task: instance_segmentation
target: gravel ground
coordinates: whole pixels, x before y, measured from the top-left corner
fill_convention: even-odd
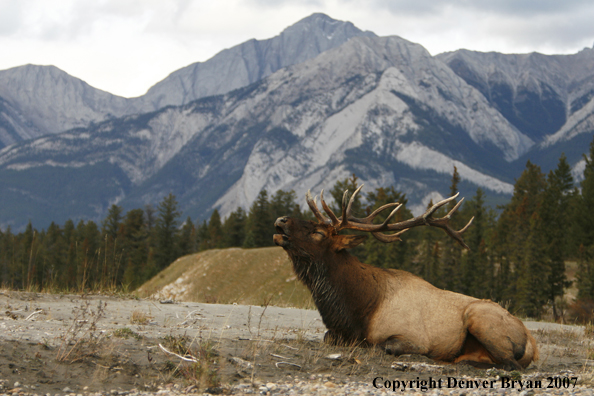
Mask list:
[[[159,395],[204,394],[298,395],[303,394],[339,395],[372,395],[376,394],[527,395],[534,394],[593,395],[594,366],[589,358],[593,355],[594,343],[583,327],[526,321],[541,349],[541,360],[521,373],[478,369],[461,364],[453,365],[441,364],[419,356],[403,356],[395,358],[373,348],[344,348],[327,346],[320,341],[325,330],[317,311],[270,307],[185,303],[99,296],[54,295],[0,291],[0,395]],[[176,345],[189,344],[187,357],[197,357],[197,362],[187,362],[172,354]]]

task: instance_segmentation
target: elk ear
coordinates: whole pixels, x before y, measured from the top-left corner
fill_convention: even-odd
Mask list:
[[[357,246],[364,241],[368,237],[365,235],[339,235],[337,240],[335,244],[335,251],[340,251],[340,250],[353,248]]]

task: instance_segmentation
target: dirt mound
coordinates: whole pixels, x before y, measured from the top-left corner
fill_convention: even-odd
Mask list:
[[[279,246],[269,248],[245,249],[236,248],[211,250],[182,257],[142,286],[137,291],[141,297],[150,297],[162,299],[170,298],[183,301],[230,304],[234,303],[248,305],[271,305],[304,308],[314,308],[310,293],[296,278],[287,255]]]

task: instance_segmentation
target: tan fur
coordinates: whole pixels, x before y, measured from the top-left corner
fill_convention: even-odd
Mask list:
[[[481,363],[492,363],[515,369],[527,367],[531,362],[538,359],[538,351],[534,339],[521,321],[499,305],[489,300],[483,300],[436,288],[427,282],[407,272],[393,270],[388,280],[388,291],[369,323],[367,339],[370,343],[383,345],[394,354],[415,353],[426,355],[437,360],[456,362],[466,360]]]

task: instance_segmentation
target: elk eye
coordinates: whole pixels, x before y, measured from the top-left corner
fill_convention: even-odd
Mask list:
[[[325,234],[323,232],[319,231],[314,231],[314,234],[317,234],[323,236],[321,237],[325,237]]]

